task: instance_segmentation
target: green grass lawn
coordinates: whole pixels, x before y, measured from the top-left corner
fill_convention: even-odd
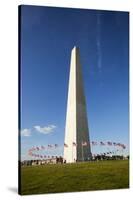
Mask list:
[[[86,191],[99,190],[108,189],[112,189],[129,188],[129,161],[125,160],[117,161],[109,161],[89,162],[69,164],[52,164],[37,166],[25,166],[21,167],[21,194],[25,195],[28,194],[55,193],[58,192],[63,192]]]

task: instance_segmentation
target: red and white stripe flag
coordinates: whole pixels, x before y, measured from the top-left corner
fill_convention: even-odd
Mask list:
[[[73,146],[77,146],[78,145],[74,142],[73,141]]]
[[[122,144],[121,143],[121,147],[124,149],[126,149],[126,145]]]
[[[109,141],[106,143],[110,146],[112,146],[112,142]]]
[[[87,146],[87,142],[82,142],[82,146]]]
[[[35,147],[37,148],[35,149],[39,151],[39,147]]]
[[[97,142],[93,141],[92,140],[92,145],[97,145]]]
[[[64,143],[64,147],[68,147],[68,145]]]
[[[48,144],[48,148],[52,148],[52,145],[50,144]]]
[[[100,144],[100,145],[104,146],[105,144],[105,143],[101,141]]]

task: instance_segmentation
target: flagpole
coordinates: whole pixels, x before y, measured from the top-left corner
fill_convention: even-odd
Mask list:
[[[93,158],[93,153],[94,155],[93,150],[93,146],[91,142],[90,145],[90,146],[92,158]]]
[[[84,161],[83,154],[83,142],[81,143],[82,147],[82,161]]]
[[[73,161],[73,142],[72,144],[72,163]]]

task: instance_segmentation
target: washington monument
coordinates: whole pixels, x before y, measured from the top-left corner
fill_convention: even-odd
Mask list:
[[[90,159],[91,159],[91,155],[90,142],[88,124],[86,106],[82,76],[82,71],[80,61],[79,48],[75,46],[72,50],[71,54],[70,71],[69,79],[68,96],[67,106],[66,121],[65,133],[64,152],[64,159],[65,159],[67,163],[72,163],[78,161],[86,161]]]

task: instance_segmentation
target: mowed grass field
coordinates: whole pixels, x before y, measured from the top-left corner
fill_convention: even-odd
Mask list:
[[[25,195],[28,194],[35,194],[50,193],[65,192],[88,191],[97,190],[112,189],[129,188],[129,160],[119,160],[117,161],[109,161],[87,162],[82,163],[64,164],[50,164],[38,166],[25,166],[21,167],[21,194]]]

